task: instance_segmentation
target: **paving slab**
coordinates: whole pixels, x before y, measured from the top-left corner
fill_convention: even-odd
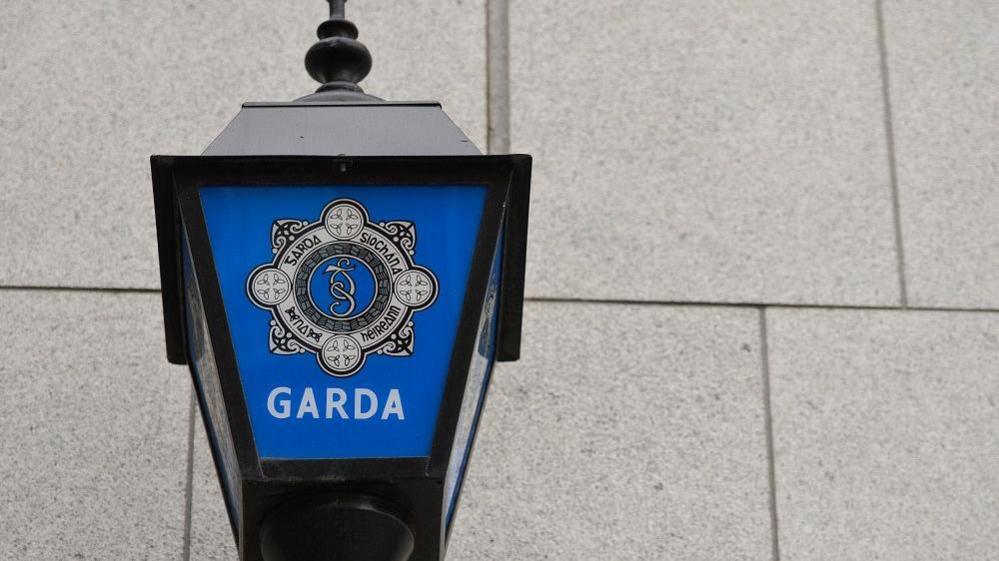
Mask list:
[[[190,560],[207,561],[238,561],[238,552],[224,502],[205,429],[200,412],[196,408],[194,418],[193,469],[192,484],[190,554]]]
[[[756,310],[736,309],[532,303],[525,310],[524,350],[521,361],[497,367],[447,556],[452,561],[527,559],[579,559],[617,561],[660,559],[717,560],[770,560],[771,536],[758,316]]]
[[[719,2],[646,0],[633,2],[514,0],[511,6],[511,128],[513,150],[535,154],[527,292],[538,297],[897,305],[900,300],[874,4],[857,0],[830,4],[816,0]]]
[[[890,75],[899,193],[909,298],[913,305],[999,309],[999,113],[999,10],[994,3],[969,0],[915,3],[884,0],[885,30]]]
[[[371,49],[375,63],[370,75],[362,84],[366,91],[383,99],[396,101],[419,100],[436,100],[441,102],[444,110],[482,152],[486,152],[486,0],[420,0],[406,3],[363,0],[347,3],[347,14],[360,28],[360,39]]]
[[[183,373],[166,365],[158,295],[7,290],[0,292],[0,381],[0,410],[0,558],[26,561],[60,559],[87,560],[125,559],[180,560],[183,547],[187,445],[188,383]]]
[[[328,13],[325,1],[255,0],[240,2],[141,2],[110,0],[67,11],[64,1],[44,0],[6,5],[0,17],[0,214],[6,220],[0,247],[6,258],[0,272],[0,286],[157,287],[158,274],[148,157],[152,154],[198,154],[224,127],[244,101],[284,101],[310,93],[317,87],[304,70],[304,54],[315,40],[314,30]],[[374,58],[374,69],[365,85],[371,93],[391,100],[438,99],[480,147],[485,147],[484,0],[423,0],[400,9],[394,3],[360,2],[347,6]]]
[[[999,462],[995,439],[999,424],[999,314],[931,312],[773,310],[767,312],[781,559],[786,561],[831,559],[932,560],[976,560],[995,557],[999,509]]]

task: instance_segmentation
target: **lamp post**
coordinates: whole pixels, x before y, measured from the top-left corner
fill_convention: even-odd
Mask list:
[[[482,156],[435,102],[385,102],[366,94],[357,84],[371,68],[371,55],[357,39],[357,28],[344,17],[344,0],[335,0],[305,63],[310,74],[322,84],[317,92],[290,103],[248,103],[201,156],[155,156],[151,157],[168,361],[189,366],[242,561],[438,561],[443,557],[493,363],[519,357],[531,158],[523,155]]]

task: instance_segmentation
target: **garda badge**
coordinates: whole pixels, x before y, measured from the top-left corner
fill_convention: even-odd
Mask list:
[[[255,269],[247,279],[247,294],[254,305],[270,311],[269,349],[274,354],[314,353],[321,368],[331,376],[346,377],[358,372],[370,353],[402,357],[412,355],[414,348],[413,314],[432,305],[438,294],[438,281],[429,269],[413,264],[417,232],[411,222],[402,221],[370,222],[365,208],[355,200],[341,199],[331,202],[325,207],[318,222],[293,219],[276,220],[272,227],[271,238],[274,260]]]

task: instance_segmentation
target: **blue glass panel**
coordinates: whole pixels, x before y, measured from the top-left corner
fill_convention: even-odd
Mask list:
[[[471,362],[451,453],[445,484],[445,523],[449,528],[465,473],[473,438],[476,431],[489,378],[494,362],[500,275],[501,267],[502,243],[498,243],[494,254],[488,288],[478,326],[475,350]]]
[[[238,483],[238,464],[224,404],[214,349],[208,334],[208,328],[200,290],[193,268],[190,249],[185,235],[182,240],[183,252],[183,273],[185,293],[185,317],[188,342],[188,353],[198,390],[203,399],[208,417],[205,428],[209,435],[214,457],[218,461],[223,490],[226,495],[226,504],[234,524],[238,526],[241,509],[241,492]]]
[[[212,186],[199,190],[258,453],[264,458],[287,459],[415,457],[429,455],[485,200],[485,186],[298,186],[264,187]]]

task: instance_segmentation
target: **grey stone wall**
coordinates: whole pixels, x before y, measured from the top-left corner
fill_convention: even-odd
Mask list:
[[[999,11],[991,1],[643,0],[420,0],[409,2],[354,0],[347,7],[376,60],[366,90],[390,99],[437,99],[480,148],[533,153],[535,169],[523,361],[498,366],[449,554],[452,560],[544,559],[639,560],[988,559],[999,555],[999,222]],[[246,101],[288,100],[314,89],[300,63],[325,8],[318,0],[93,1],[11,0],[0,14],[0,559],[235,559],[203,428],[194,413],[186,370],[164,362],[148,155],[198,153]]]

